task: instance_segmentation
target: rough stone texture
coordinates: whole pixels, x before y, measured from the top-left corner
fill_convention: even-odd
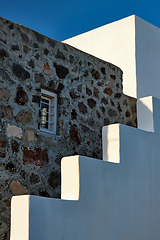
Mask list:
[[[0,148],[5,148],[7,144],[6,140],[4,138],[0,138]]]
[[[54,73],[53,70],[54,69],[51,69],[47,61],[47,63],[43,62],[45,63],[42,63],[41,69],[42,67],[43,72],[49,75],[52,75]]]
[[[15,141],[13,141],[11,147],[12,145],[12,151],[13,153],[17,153],[19,150],[19,144]]]
[[[4,19],[0,18],[0,100],[0,207],[0,234],[5,240],[9,240],[10,206],[10,200],[13,194],[25,193],[48,197],[60,197],[60,172],[61,158],[65,156],[78,154],[95,158],[102,159],[102,145],[101,132],[104,125],[116,123],[120,123],[136,127],[136,100],[124,95],[122,89],[122,71],[117,67],[71,47],[67,45],[48,38],[40,34],[22,26]],[[40,101],[42,88],[57,94],[57,133],[54,135],[40,131]]]
[[[69,72],[69,71],[66,67],[58,65],[56,65],[56,72],[57,76],[61,79],[64,79],[67,75]]]
[[[24,186],[18,181],[13,180],[10,184],[10,187],[14,195],[22,195],[27,193],[27,188]]]
[[[7,136],[10,137],[14,137],[21,138],[22,136],[22,128],[20,128],[16,126],[8,124],[7,129]]]
[[[47,165],[49,162],[48,154],[46,149],[37,148],[31,149],[24,147],[23,148],[23,163],[24,165],[28,165],[32,164],[40,168],[41,168]]]
[[[35,184],[39,182],[40,180],[39,175],[33,173],[31,174],[29,180],[30,178],[30,183],[33,184]]]
[[[54,189],[60,185],[61,183],[61,176],[60,172],[59,172],[55,170],[53,172],[52,171],[48,180],[49,185]]]
[[[35,137],[34,131],[32,130],[28,130],[28,141],[34,141]]]
[[[19,122],[23,123],[27,123],[31,121],[33,119],[32,114],[32,112],[30,111],[21,110],[23,111],[19,112],[16,118]]]
[[[11,106],[1,106],[1,107],[4,117],[11,118],[13,113],[12,108]]]
[[[8,101],[10,97],[10,91],[8,89],[4,88],[0,88],[0,100],[4,99],[3,98],[7,100]]]
[[[18,78],[19,78],[23,80],[27,80],[25,79],[30,78],[30,73],[24,69],[21,65],[15,64],[13,67],[13,74]]]
[[[25,105],[27,103],[28,99],[28,97],[26,93],[21,86],[18,86],[16,95],[15,102],[19,104],[20,105]]]

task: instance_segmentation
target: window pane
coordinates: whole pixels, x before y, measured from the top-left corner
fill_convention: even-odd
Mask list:
[[[48,129],[49,114],[49,100],[43,99],[42,97],[41,102],[41,127],[44,128]]]

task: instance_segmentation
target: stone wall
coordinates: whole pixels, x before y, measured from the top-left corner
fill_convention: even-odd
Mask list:
[[[0,17],[0,240],[9,239],[10,207],[10,200],[13,195],[26,194],[31,194],[49,197],[60,197],[60,161],[63,156],[74,155],[78,154],[101,159],[102,158],[101,131],[103,126],[117,122],[131,126],[136,127],[136,100],[124,95],[122,91],[122,71],[117,67],[60,42],[53,40],[27,28],[4,19]],[[57,94],[58,99],[57,112],[57,134],[55,135],[40,131],[40,108],[41,88],[49,90]]]

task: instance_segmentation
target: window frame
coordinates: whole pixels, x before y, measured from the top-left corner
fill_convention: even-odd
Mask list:
[[[53,134],[56,134],[57,120],[57,94],[54,93],[43,89],[41,89],[41,103],[43,99],[48,100],[49,102],[48,120],[48,128],[45,128],[41,127],[41,123],[42,121],[40,118],[40,129],[41,131]],[[40,103],[40,108],[41,108],[41,104]],[[42,111],[41,109],[39,110]],[[52,109],[54,110],[51,110]],[[54,124],[51,124],[52,123]]]

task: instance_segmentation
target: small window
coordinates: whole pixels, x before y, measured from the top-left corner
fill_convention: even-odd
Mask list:
[[[56,134],[56,127],[57,103],[57,95],[54,93],[42,89],[41,92],[41,111],[40,128],[41,130],[47,132],[51,133]]]

